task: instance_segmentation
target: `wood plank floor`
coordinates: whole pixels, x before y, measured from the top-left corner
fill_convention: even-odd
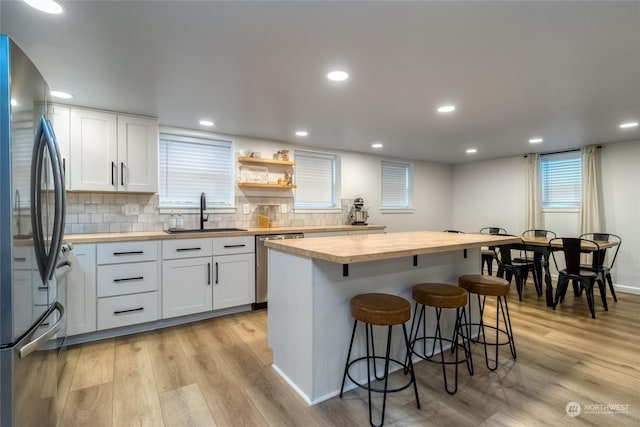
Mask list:
[[[272,355],[266,340],[267,319],[265,310],[239,314],[151,332],[70,347],[59,393],[60,426],[283,426],[368,426],[367,395],[364,390],[355,390],[309,408],[271,368]],[[509,357],[508,348],[501,349],[499,370],[492,373],[485,368],[481,345],[474,344],[474,377],[461,368],[458,394],[451,396],[444,391],[440,366],[424,362],[415,365],[422,408],[417,410],[410,389],[389,396],[385,424],[391,426],[592,426],[640,426],[640,295],[619,294],[617,304],[610,299],[610,312],[604,312],[599,301],[595,320],[590,318],[585,297],[569,296],[555,312],[545,306],[544,298],[537,299],[532,286],[527,286],[523,302],[519,302],[514,290],[510,296],[510,308],[518,355],[515,361]],[[569,402],[579,402],[582,412],[576,417],[569,417],[564,410]]]

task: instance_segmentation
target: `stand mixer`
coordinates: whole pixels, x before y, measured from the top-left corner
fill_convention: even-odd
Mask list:
[[[368,208],[363,208],[364,204],[363,198],[355,198],[354,203],[351,209],[349,217],[350,217],[352,225],[367,225],[367,220],[369,216],[368,213]]]

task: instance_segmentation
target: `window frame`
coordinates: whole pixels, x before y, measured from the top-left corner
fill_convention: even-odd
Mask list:
[[[580,150],[566,152],[546,154],[540,155],[540,188],[541,206],[542,212],[579,212],[582,204],[582,181],[583,177],[582,156]],[[566,162],[568,161],[575,162],[574,167],[578,170],[573,173],[578,176],[573,178],[573,192],[577,194],[577,202],[561,203],[551,196],[546,196],[550,190],[547,187],[554,184],[554,182],[548,182],[547,177],[549,173],[545,172],[546,164],[557,162]],[[577,185],[577,190],[574,186]]]
[[[414,166],[413,162],[393,159],[382,159],[380,162],[380,209],[381,213],[411,213],[415,212],[413,201],[413,196]],[[404,167],[406,176],[406,193],[405,195],[407,203],[406,205],[385,205],[384,184],[384,170],[385,163],[390,164],[401,165]]]
[[[318,151],[303,149],[294,149],[294,159],[296,163],[294,175],[294,181],[297,187],[294,191],[294,195],[293,208],[295,213],[333,213],[342,211],[341,202],[341,165],[340,156],[335,153]],[[304,204],[297,201],[297,197],[301,189],[299,181],[300,165],[300,156],[314,157],[320,159],[332,159],[332,189],[331,187],[332,200],[331,204],[322,205],[322,202],[317,202],[315,206],[309,203]]]
[[[161,140],[166,139],[182,139],[185,143],[189,143],[191,138],[196,143],[202,143],[206,146],[206,141],[209,140],[211,145],[228,145],[229,152],[230,176],[229,186],[230,198],[228,205],[220,206],[213,206],[213,202],[208,200],[206,212],[211,213],[236,213],[236,184],[235,147],[235,141],[227,136],[194,130],[170,127],[160,127],[159,131],[158,146],[158,150],[160,153],[161,147]],[[158,209],[160,213],[189,212],[199,211],[199,204],[190,205],[162,203],[160,179],[161,169],[159,153],[158,176],[159,183],[158,194]]]

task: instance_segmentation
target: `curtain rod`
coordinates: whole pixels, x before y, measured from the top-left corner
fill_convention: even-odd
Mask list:
[[[573,149],[558,151],[552,152],[540,153],[540,156],[552,155],[557,154],[567,153],[581,151],[581,148],[576,148],[578,149]],[[595,147],[599,149],[603,147],[600,145],[599,145]],[[529,156],[526,154],[522,157],[526,158]]]

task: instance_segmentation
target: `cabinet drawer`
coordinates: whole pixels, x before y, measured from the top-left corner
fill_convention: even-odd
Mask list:
[[[188,258],[210,256],[212,255],[212,246],[211,239],[178,239],[172,240],[163,241],[163,250],[162,248],[163,259],[171,259]]]
[[[29,270],[33,268],[38,268],[34,264],[33,260],[35,255],[32,246],[25,246],[23,247],[14,247],[13,259],[13,263],[14,269],[25,270]]]
[[[213,255],[222,255],[242,253],[253,253],[255,250],[255,236],[243,236],[241,237],[227,237],[213,238]]]
[[[158,263],[153,261],[152,262],[134,263],[115,265],[106,265],[98,267],[98,297],[102,297],[131,294],[135,293],[153,291],[158,289]]]
[[[125,326],[157,320],[158,307],[157,292],[149,292],[136,294],[103,298],[98,298],[98,318],[97,325],[99,330]]]
[[[111,264],[144,261],[153,261],[158,259],[158,242],[152,241],[144,242],[129,242],[109,243],[99,244],[97,247],[97,264]]]

